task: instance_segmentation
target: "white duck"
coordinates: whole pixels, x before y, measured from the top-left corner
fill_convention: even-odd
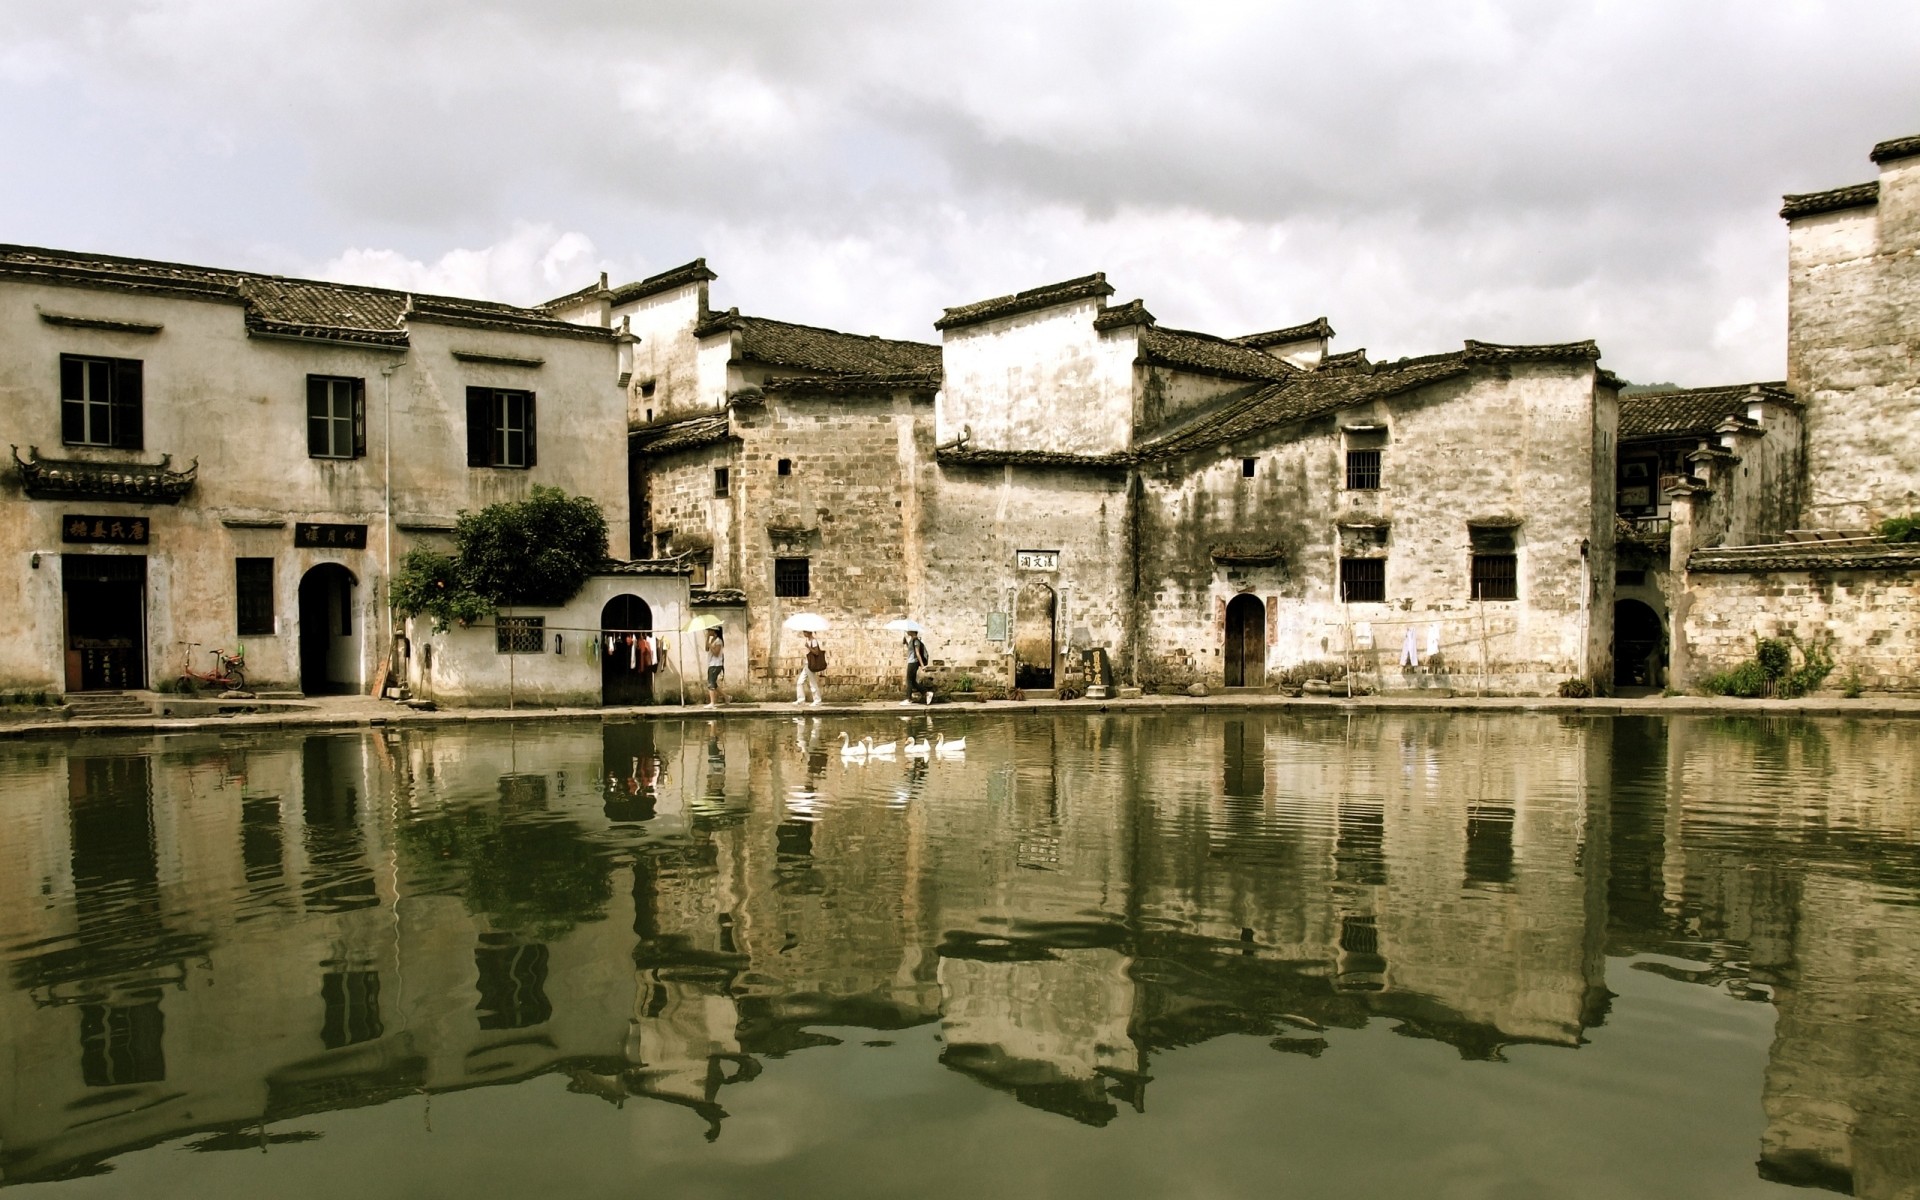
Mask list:
[[[904,754],[915,757],[926,757],[932,753],[932,741],[926,738],[916,741],[909,735],[903,746]]]
[[[873,744],[871,736],[865,740],[869,757],[892,759],[895,755],[900,743],[896,741],[878,745]]]
[[[843,730],[840,734],[841,744],[841,756],[844,761],[862,761],[867,758],[870,739],[864,739],[858,742],[850,742],[848,734]]]
[[[962,738],[951,740],[946,739],[943,733],[937,735],[937,740],[934,747],[934,752],[943,757],[957,757],[964,756],[966,748],[966,738]]]

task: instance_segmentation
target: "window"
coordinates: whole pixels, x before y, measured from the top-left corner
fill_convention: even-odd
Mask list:
[[[1381,486],[1381,474],[1382,452],[1378,449],[1351,449],[1347,451],[1346,470],[1346,490],[1378,490]]]
[[[1517,559],[1515,554],[1510,553],[1473,553],[1471,568],[1471,595],[1474,600],[1517,600]]]
[[[729,496],[730,474],[728,467],[714,468],[714,476],[713,495],[717,498],[724,498]]]
[[[670,557],[671,531],[656,531],[655,538],[657,556],[662,558]]]
[[[324,1006],[322,1042],[330,1050],[378,1039],[384,1031],[379,1011],[379,976],[375,971],[330,971],[322,976],[322,994]]]
[[[788,458],[782,458],[777,461],[777,474],[783,477],[790,476],[792,472],[792,460]]]
[[[134,994],[139,1003],[106,1005],[84,1004],[80,1006],[83,1082],[90,1087],[120,1087],[139,1083],[162,1082],[166,1077],[163,1047],[164,1019],[157,994],[145,991]]]
[[[643,382],[640,386],[640,393],[643,398],[650,398],[655,394],[656,386],[656,381],[649,380]]]
[[[273,558],[236,558],[236,627],[239,635],[272,635],[274,631]]]
[[[544,650],[544,617],[514,616],[501,616],[496,618],[496,652],[504,654],[539,653]]]
[[[1256,475],[1258,459],[1251,457],[1241,458],[1241,474],[1243,478],[1252,478]]]
[[[476,387],[467,389],[468,411],[469,465],[521,469],[534,467],[536,461],[535,396],[532,392]]]
[[[774,594],[778,597],[806,597],[810,595],[810,559],[805,557],[792,558],[776,558],[774,564]]]
[[[1342,558],[1340,564],[1341,600],[1350,603],[1379,603],[1385,601],[1385,558]]]
[[[138,360],[60,356],[63,443],[129,449],[143,449],[142,406],[142,362]]]
[[[552,1017],[552,1006],[543,989],[548,975],[549,954],[547,945],[482,944],[475,949],[479,999],[477,1006],[480,1029],[521,1029],[545,1023]]]
[[[1622,586],[1640,586],[1645,584],[1647,572],[1643,569],[1621,569],[1616,571],[1616,584]]]
[[[364,380],[356,378],[309,375],[307,380],[308,446],[309,457],[332,458],[352,458],[365,456],[365,413]]]

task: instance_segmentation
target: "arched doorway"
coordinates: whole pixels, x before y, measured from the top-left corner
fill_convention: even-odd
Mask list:
[[[1243,592],[1227,603],[1225,616],[1224,681],[1226,687],[1259,687],[1264,685],[1264,666],[1266,646],[1266,614],[1264,605],[1257,596]]]
[[[603,707],[652,704],[656,644],[650,636],[653,624],[650,608],[641,598],[630,594],[621,594],[611,599],[603,608],[600,619],[601,633],[600,653]]]
[[[1022,587],[1017,597],[1014,626],[1015,688],[1049,689],[1055,687],[1055,632],[1056,598],[1052,588],[1036,579]]]
[[[308,570],[299,585],[298,610],[301,690],[307,694],[341,694],[359,690],[360,659],[355,600],[356,579],[348,569],[337,563],[323,563]]]
[[[1616,602],[1614,612],[1614,682],[1616,686],[1660,686],[1665,646],[1665,633],[1660,615],[1650,606],[1636,599],[1621,599]]]

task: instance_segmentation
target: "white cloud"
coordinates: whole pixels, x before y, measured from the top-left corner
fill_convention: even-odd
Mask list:
[[[318,278],[420,292],[533,304],[585,285],[602,269],[591,240],[580,231],[561,232],[550,224],[520,222],[503,239],[483,247],[450,250],[429,263],[390,249],[355,248],[308,268],[305,272]]]

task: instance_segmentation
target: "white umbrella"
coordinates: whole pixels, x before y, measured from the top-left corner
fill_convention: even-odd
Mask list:
[[[890,631],[911,632],[922,632],[923,628],[920,624],[910,619],[903,618],[888,622],[884,627]]]
[[[687,628],[687,632],[694,632],[706,629],[720,627],[722,623],[721,619],[710,614],[700,614],[693,617],[689,622]]]
[[[805,612],[791,614],[783,623],[785,628],[796,631],[807,632],[817,632],[827,630],[830,626],[829,620],[816,614]]]

